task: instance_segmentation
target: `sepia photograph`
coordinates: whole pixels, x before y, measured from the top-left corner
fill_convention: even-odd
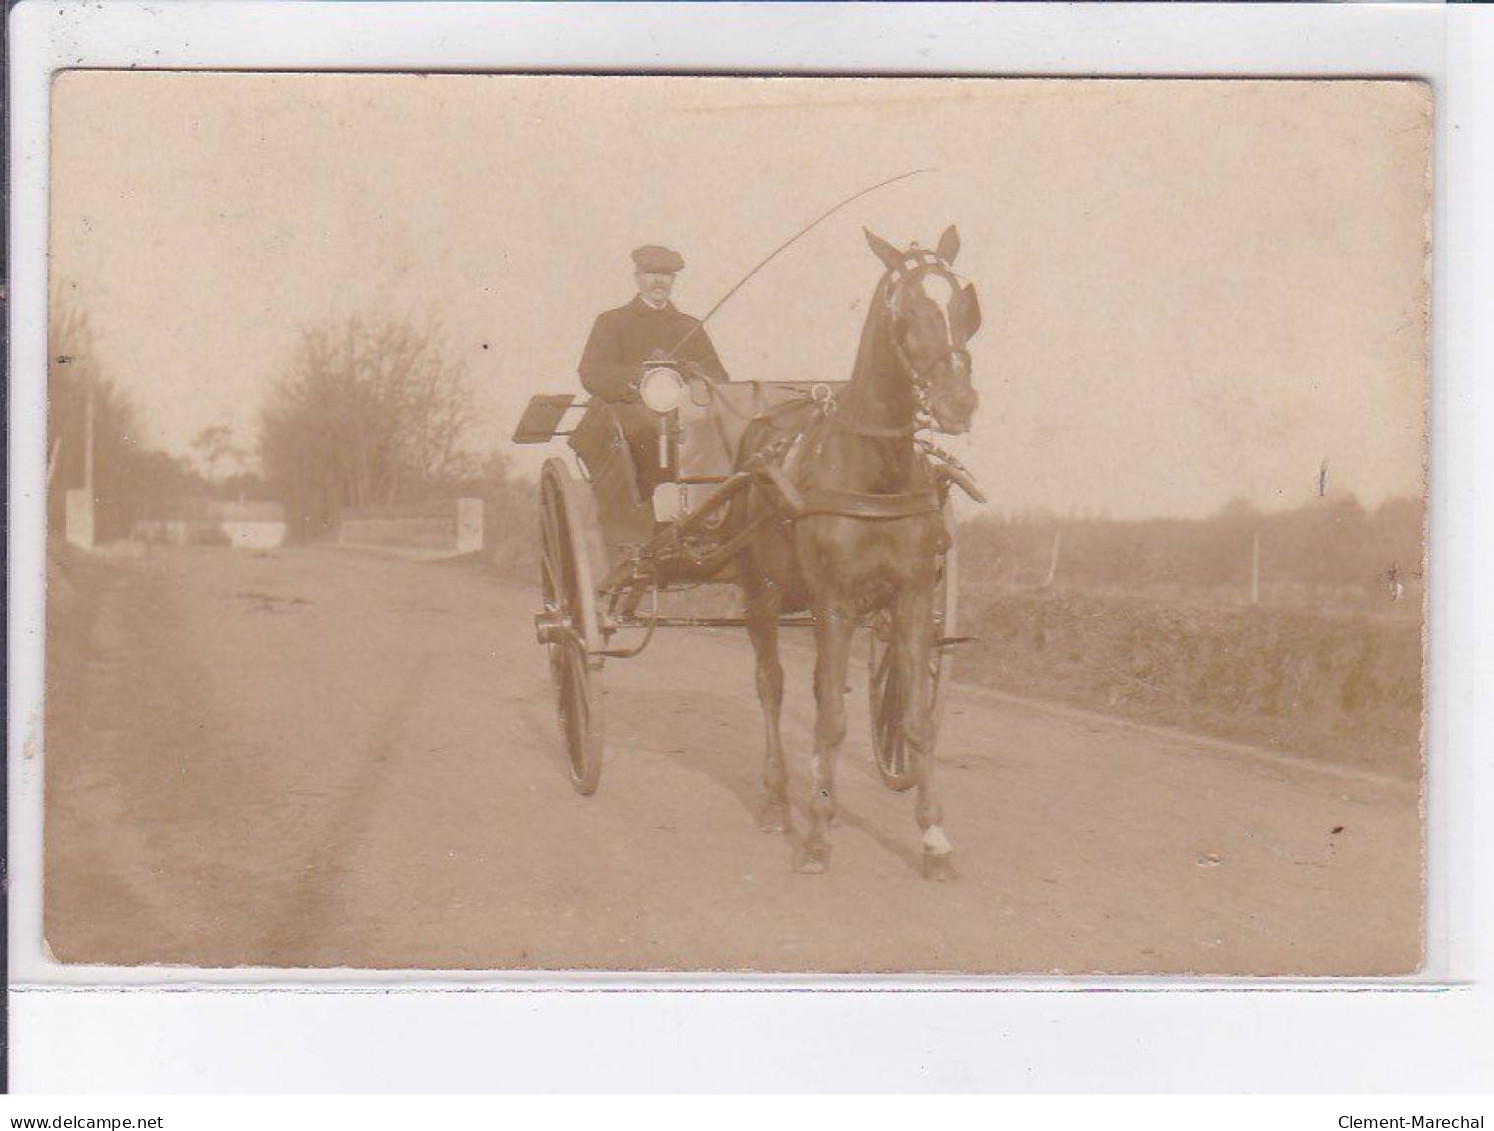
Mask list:
[[[52,82],[50,137],[43,921],[48,958],[69,966],[898,975],[1406,976],[1424,965],[1424,684],[1433,92],[1400,80],[812,78],[72,70]]]

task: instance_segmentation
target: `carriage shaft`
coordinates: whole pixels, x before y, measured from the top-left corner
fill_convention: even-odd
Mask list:
[[[639,548],[635,559],[620,563],[608,574],[599,587],[603,592],[624,587],[633,579],[640,564],[648,562],[657,552],[702,523],[707,516],[726,504],[754,480],[752,472],[738,472],[726,480],[689,515],[665,527]]]
[[[691,628],[746,628],[748,621],[742,616],[717,616],[662,615],[620,618],[614,622],[616,627],[627,628],[668,627]],[[812,628],[814,624],[813,617],[807,615],[781,618],[779,622],[780,627]]]

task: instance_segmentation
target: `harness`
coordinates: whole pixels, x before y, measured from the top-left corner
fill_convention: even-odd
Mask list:
[[[821,488],[802,490],[793,485],[781,466],[771,470],[771,455],[759,464],[788,508],[791,518],[830,515],[868,520],[895,520],[942,512],[948,482],[954,482],[980,501],[985,501],[967,470],[952,455],[921,439],[918,446],[935,485],[919,491],[895,493],[870,493]],[[817,409],[817,423],[865,439],[910,439],[932,422],[931,377],[910,358],[896,334],[890,336],[892,352],[914,392],[917,404],[913,418],[903,426],[878,426],[856,421],[840,411],[832,389],[821,383],[810,392]],[[900,288],[932,274],[945,278],[957,292],[958,278],[936,254],[913,245],[900,264],[886,271],[880,299],[889,321],[895,317],[894,297]],[[969,353],[964,347],[951,345],[931,363],[949,362],[955,365],[969,366]],[[757,454],[764,457],[771,449],[787,446],[782,440]],[[792,443],[796,449],[803,432]]]

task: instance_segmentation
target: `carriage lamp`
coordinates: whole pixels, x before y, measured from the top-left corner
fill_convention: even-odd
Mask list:
[[[656,366],[645,371],[639,386],[640,398],[649,409],[660,414],[670,413],[680,404],[685,386],[683,378],[677,370],[664,366]]]
[[[658,465],[661,470],[669,467],[669,428],[667,415],[679,406],[683,396],[684,382],[678,371],[666,366],[656,366],[646,370],[639,386],[640,397],[645,406],[657,414],[658,436]]]

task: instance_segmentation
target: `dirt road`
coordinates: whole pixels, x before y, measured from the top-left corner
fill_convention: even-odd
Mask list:
[[[470,566],[422,564],[317,548],[252,555],[209,549],[160,551],[149,559],[79,565],[52,628],[46,744],[46,928],[51,949],[64,961],[241,965],[1037,972],[1402,973],[1418,965],[1420,844],[1417,792],[1411,783],[1339,774],[956,686],[940,745],[946,824],[958,852],[959,879],[938,885],[919,878],[912,801],[881,786],[869,757],[859,671],[830,872],[818,877],[791,873],[787,842],[755,828],[761,738],[747,642],[737,632],[663,634],[642,658],[607,667],[609,755],[597,797],[575,796],[563,768],[544,659],[532,636],[533,597]],[[808,650],[789,650],[786,730],[798,793],[812,712]]]

